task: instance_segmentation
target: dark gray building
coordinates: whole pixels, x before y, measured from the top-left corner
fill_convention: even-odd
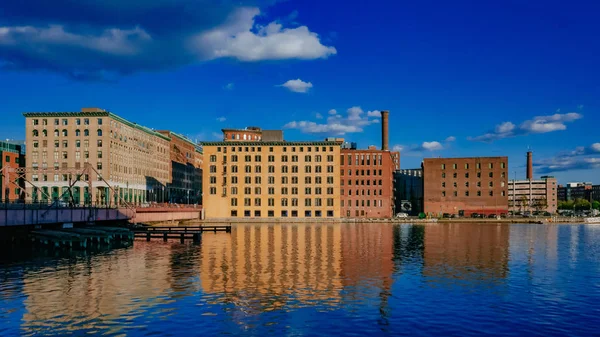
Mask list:
[[[407,213],[410,215],[417,215],[423,211],[423,173],[422,169],[402,169],[395,172],[394,176],[395,192],[395,209],[396,213],[402,212]]]

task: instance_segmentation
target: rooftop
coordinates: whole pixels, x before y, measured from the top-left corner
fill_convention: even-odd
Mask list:
[[[340,146],[342,142],[332,141],[238,141],[234,142],[224,141],[210,141],[206,142],[200,142],[201,145],[206,146],[266,146],[270,145],[275,146],[311,146],[309,145],[318,146]]]
[[[119,116],[105,110],[97,108],[83,108],[82,111],[76,112],[26,112],[22,114],[27,118],[33,118],[38,117],[38,118],[61,117],[109,117],[119,122],[147,133],[165,140],[170,141],[170,138],[159,133],[152,129],[127,120]]]

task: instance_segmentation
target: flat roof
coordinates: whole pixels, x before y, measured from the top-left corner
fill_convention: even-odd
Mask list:
[[[113,113],[104,111],[84,112],[78,111],[80,112],[26,112],[22,115],[27,118],[38,117],[38,118],[61,117],[109,117],[120,122],[129,126],[145,132],[151,135],[156,136],[165,140],[170,141],[170,138],[155,131],[149,128],[127,120]]]
[[[267,146],[319,146],[341,146],[342,142],[330,141],[214,141],[212,142],[200,142],[201,145],[206,146]]]

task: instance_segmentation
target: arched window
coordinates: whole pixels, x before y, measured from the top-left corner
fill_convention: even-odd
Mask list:
[[[97,131],[98,136],[101,137],[102,135],[102,131],[103,130],[99,129]]]
[[[42,130],[42,133],[43,137],[47,137],[47,130]]]
[[[54,130],[54,136],[57,137],[59,136],[59,130],[55,129],[57,130]]]
[[[243,140],[247,140],[247,136],[245,133],[243,136]]]
[[[38,137],[39,135],[39,134],[38,130],[33,130],[33,137]]]
[[[89,136],[89,130],[85,129],[87,130],[84,130],[84,136],[87,136],[85,137]]]
[[[79,129],[78,128],[75,132],[75,134],[78,138],[79,137],[81,133]]]
[[[65,129],[63,129],[62,132],[62,136],[64,137],[68,136],[68,131]]]

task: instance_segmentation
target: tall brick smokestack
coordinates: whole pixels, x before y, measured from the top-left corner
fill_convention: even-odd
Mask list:
[[[527,165],[526,178],[529,180],[533,180],[533,168],[532,157],[532,153],[533,152],[529,151],[527,153]]]
[[[382,121],[381,119],[382,131],[382,144],[381,146],[383,151],[388,151],[389,149],[389,127],[388,123],[389,111],[385,110],[384,109],[381,113]]]

